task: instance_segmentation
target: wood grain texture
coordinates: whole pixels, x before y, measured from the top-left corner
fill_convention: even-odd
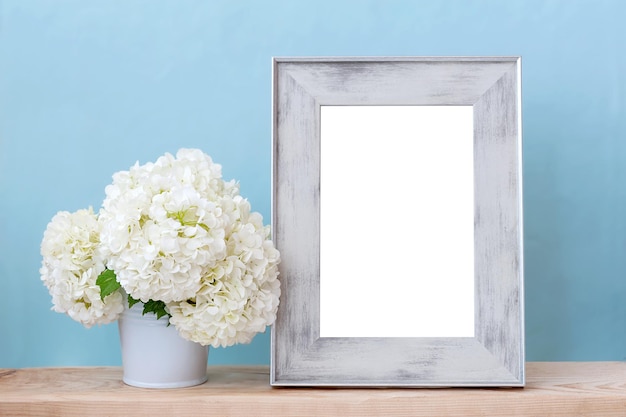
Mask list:
[[[434,57],[402,58],[278,58],[274,60],[273,111],[272,237],[281,254],[280,274],[282,295],[276,322],[272,327],[271,384],[279,386],[524,386],[524,368],[522,208],[520,70],[520,59],[515,57],[438,58]],[[475,338],[320,338],[320,205],[320,108],[325,105],[473,105],[474,117],[475,217]],[[366,235],[357,238],[372,239]]]
[[[269,382],[269,369],[264,366],[235,367],[209,366],[209,381],[202,385],[185,389],[153,390],[126,386],[121,382],[122,368],[64,368],[0,369],[0,416],[15,417],[33,416],[38,417],[131,416],[135,417],[160,416],[194,417],[209,416],[233,417],[246,416],[272,417],[285,416],[391,416],[487,416],[599,417],[608,416],[623,417],[626,413],[626,362],[589,362],[585,363],[564,362],[560,363],[527,363],[527,384],[525,388],[374,389],[360,388],[300,388],[270,387]]]
[[[522,174],[519,93],[519,63],[511,65],[474,105],[474,187],[475,201],[474,224],[476,319],[476,338],[510,373],[510,379],[524,381],[523,278]]]

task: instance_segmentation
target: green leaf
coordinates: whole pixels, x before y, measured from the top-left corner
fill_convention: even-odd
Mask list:
[[[140,300],[138,299],[133,298],[129,293],[127,297],[129,308],[131,308],[136,304],[140,302]]]
[[[117,290],[121,287],[120,283],[116,280],[116,276],[113,270],[106,269],[97,277],[96,283],[100,288],[101,299],[104,300],[107,296],[111,294]]]
[[[144,304],[143,312],[142,314],[144,315],[148,313],[154,313],[157,317],[159,319],[164,316],[167,316],[168,320],[171,316],[165,309],[166,304],[162,301],[158,301],[150,300]]]

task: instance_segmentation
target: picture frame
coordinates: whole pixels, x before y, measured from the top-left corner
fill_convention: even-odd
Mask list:
[[[272,238],[281,253],[280,277],[282,293],[276,321],[272,327],[270,381],[273,386],[446,387],[521,387],[525,385],[524,325],[521,83],[521,57],[273,57],[272,186]],[[464,125],[456,134],[445,129]],[[435,120],[429,131],[418,130]],[[466,116],[450,116],[455,110]],[[432,263],[422,271],[420,265]]]

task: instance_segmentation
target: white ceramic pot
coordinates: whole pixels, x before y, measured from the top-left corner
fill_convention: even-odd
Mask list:
[[[122,353],[123,373],[123,382],[132,386],[147,388],[177,388],[198,385],[204,383],[207,379],[208,346],[204,346],[184,339],[180,336],[174,326],[167,326],[168,322],[164,316],[159,321],[152,312],[142,316],[143,304],[137,303],[130,310],[128,306],[118,321]]]

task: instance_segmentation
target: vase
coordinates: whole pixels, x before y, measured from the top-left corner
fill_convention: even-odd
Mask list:
[[[126,308],[118,321],[122,355],[123,382],[132,386],[146,388],[176,388],[187,387],[202,384],[207,380],[208,347],[185,339],[181,337],[174,326],[168,326],[168,320],[164,317],[158,320],[153,312],[142,316],[143,306],[140,302],[130,308]]]

